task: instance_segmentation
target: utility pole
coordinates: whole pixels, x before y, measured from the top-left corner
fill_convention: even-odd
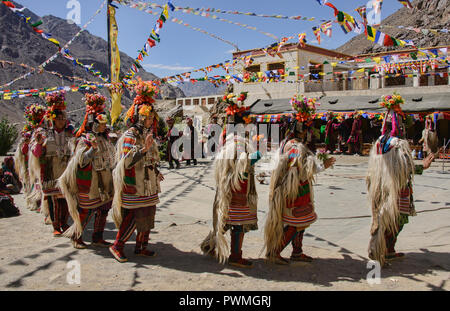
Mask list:
[[[112,4],[112,0],[108,0],[107,13],[107,28],[108,46],[108,59],[109,77],[109,82],[111,82],[112,72],[111,63],[112,65],[111,54],[111,49],[110,30],[110,7]]]

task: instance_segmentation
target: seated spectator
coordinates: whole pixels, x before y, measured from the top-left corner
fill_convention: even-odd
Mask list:
[[[10,194],[19,194],[22,188],[22,184],[15,170],[13,157],[6,157],[2,165],[1,174],[0,191]]]

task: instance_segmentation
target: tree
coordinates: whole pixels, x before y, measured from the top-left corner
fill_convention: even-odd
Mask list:
[[[9,150],[10,150],[17,138],[19,133],[15,125],[11,124],[7,118],[5,117],[4,116],[0,122],[0,156],[2,156],[6,155]]]

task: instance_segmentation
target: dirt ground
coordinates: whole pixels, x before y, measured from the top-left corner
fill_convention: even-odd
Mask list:
[[[364,177],[367,170],[367,157],[347,156],[338,156],[335,167],[318,175],[315,187],[315,205],[319,219],[306,230],[304,241],[304,252],[315,258],[312,263],[292,263],[287,266],[279,266],[265,262],[262,250],[264,225],[268,209],[268,184],[258,184],[259,204],[258,208],[259,230],[248,233],[245,237],[243,245],[243,255],[254,262],[252,270],[218,264],[213,258],[202,256],[199,245],[211,228],[212,206],[215,190],[212,161],[202,160],[198,165],[169,171],[165,162],[162,170],[167,179],[162,183],[161,203],[157,207],[156,226],[151,234],[150,246],[158,255],[153,258],[136,257],[133,253],[135,238],[134,234],[126,244],[125,251],[130,260],[126,263],[118,263],[106,249],[92,247],[82,250],[74,249],[68,239],[52,237],[52,226],[44,224],[43,215],[26,209],[22,195],[13,196],[22,214],[17,217],[0,219],[0,290],[186,290],[190,291],[219,290],[223,291],[236,290],[268,291],[275,290],[366,290],[370,291],[387,290],[450,290],[450,176],[449,163],[443,173],[441,163],[435,162],[430,169],[415,177],[414,196],[418,216],[412,217],[398,237],[397,251],[406,252],[406,257],[381,270],[380,284],[369,284],[366,279],[373,267],[368,266],[367,250],[371,219]],[[104,237],[110,241],[114,241],[117,230],[109,215]],[[90,244],[93,225],[92,220],[84,234],[85,241]],[[80,265],[79,283],[73,277],[74,267]],[[289,245],[282,254],[285,258],[289,257],[291,250]]]

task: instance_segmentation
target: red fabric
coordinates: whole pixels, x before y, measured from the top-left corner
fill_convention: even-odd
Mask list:
[[[137,190],[135,186],[127,184],[125,184],[124,187],[123,192],[126,194],[136,194],[137,192]],[[130,168],[132,169],[126,169],[125,172],[125,177],[133,178],[135,181],[136,176],[134,167]]]
[[[3,3],[7,6],[11,8],[15,8],[15,6],[12,2],[8,1],[3,1]]]
[[[39,158],[42,154],[44,150],[44,146],[43,148],[42,144],[36,144],[32,149],[32,151],[33,155]]]
[[[29,148],[29,144],[23,144],[21,149],[22,153],[26,156],[28,155]]]

